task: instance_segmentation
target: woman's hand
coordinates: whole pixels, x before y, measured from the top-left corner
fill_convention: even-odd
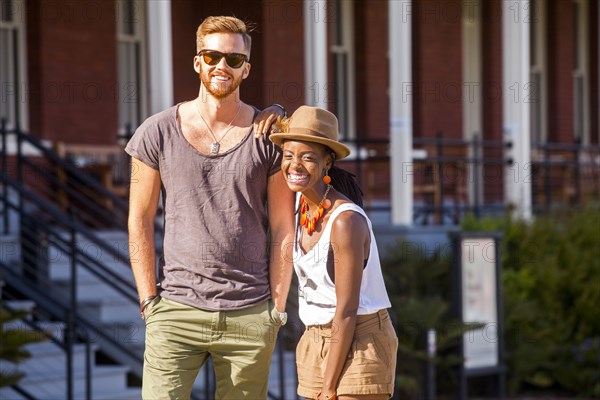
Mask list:
[[[255,138],[258,139],[262,138],[264,136],[268,136],[269,131],[278,117],[286,117],[286,111],[282,106],[274,104],[269,106],[260,112],[255,119],[253,124],[254,126],[254,130]]]

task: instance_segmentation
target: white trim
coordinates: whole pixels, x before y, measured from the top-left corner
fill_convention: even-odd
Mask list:
[[[155,114],[173,105],[174,99],[173,66],[172,38],[171,17],[171,0],[155,0],[146,2],[147,7],[148,27],[146,36],[150,45],[148,50],[149,80],[149,95],[150,101],[149,110],[150,114]],[[190,56],[190,69],[192,64]]]
[[[533,74],[539,74],[541,83],[539,88],[533,87],[537,92],[534,96],[534,101],[539,101],[540,113],[540,120],[539,125],[540,135],[538,144],[542,144],[547,142],[548,132],[548,102],[547,57],[547,24],[546,20],[547,10],[547,2],[544,0],[532,0],[535,4],[535,11],[532,15],[534,26],[536,31],[531,46],[535,46],[535,50],[537,55],[536,60],[531,60],[531,77],[530,81],[532,85],[534,84]],[[532,124],[535,117],[535,113],[531,112]],[[535,106],[535,102],[531,102],[531,107]],[[533,130],[531,139],[535,139]]]
[[[133,33],[124,33],[121,29],[123,20],[127,17],[122,8],[125,0],[118,0],[115,2],[117,9],[117,53],[118,73],[121,71],[120,63],[122,62],[119,57],[120,52],[119,47],[122,44],[128,44],[137,45],[139,49],[139,58],[134,73],[139,74],[136,89],[140,91],[134,94],[137,101],[137,110],[139,113],[139,121],[126,121],[135,123],[131,129],[136,129],[135,122],[141,124],[148,115],[148,84],[147,67],[146,8],[144,0],[131,0],[135,8],[132,16],[133,20]],[[125,133],[125,127],[123,123],[120,108],[122,102],[128,101],[129,89],[121,86],[121,78],[119,75],[118,101],[120,102],[119,107],[119,131],[121,134]]]
[[[341,9],[339,13],[328,19],[331,23],[332,30],[341,29],[341,44],[333,43],[330,50],[333,55],[340,54],[347,56],[345,66],[347,73],[343,81],[337,75],[334,63],[334,74],[337,85],[333,88],[338,107],[337,110],[337,116],[340,121],[340,131],[345,139],[356,139],[356,87],[355,70],[356,68],[354,56],[355,52],[354,29],[354,2],[345,0],[333,0],[336,4],[336,11],[338,3]],[[344,88],[343,93],[345,94],[344,100],[338,88]],[[346,105],[343,110],[340,109],[342,104]],[[335,33],[331,32],[332,38],[335,37]],[[342,99],[345,103],[339,103]]]
[[[305,92],[305,104],[327,109],[329,95],[328,93],[327,64],[327,0],[304,0],[304,41],[305,79],[306,83]]]
[[[473,11],[463,13],[462,28],[462,38],[463,50],[462,54],[463,68],[463,118],[464,122],[463,127],[463,138],[468,140],[472,138],[474,134],[481,134],[482,130],[482,89],[481,84],[482,80],[481,23],[481,0],[463,0],[463,9]]]
[[[580,47],[578,52],[579,56],[579,69],[573,71],[574,95],[574,128],[575,134],[578,122],[576,117],[578,112],[576,108],[577,104],[576,93],[576,79],[580,77],[583,81],[582,89],[583,93],[582,105],[583,109],[583,124],[581,128],[581,136],[582,144],[586,145],[590,143],[590,124],[589,67],[588,63],[589,61],[588,47],[589,41],[589,25],[588,21],[589,2],[582,0],[573,0],[573,4],[577,3],[579,6],[579,23],[578,30],[574,32],[576,36],[575,43]]]
[[[463,0],[463,4],[462,33],[462,59],[463,93],[462,97],[463,129],[463,139],[472,140],[475,135],[479,135],[479,139],[483,141],[483,114],[482,100],[483,94],[482,83],[482,68],[481,11],[482,7],[481,0]],[[475,183],[483,184],[483,168],[477,168],[472,164],[468,164],[470,177],[475,173],[479,175],[478,179],[469,179],[467,183],[468,187],[469,204],[475,204],[476,200],[482,205],[483,199],[475,199],[475,194],[483,194],[483,188],[475,188]],[[470,145],[467,152],[472,157],[472,149]]]
[[[505,140],[512,140],[512,147],[506,151],[506,156],[512,158],[514,165],[505,167],[505,199],[507,204],[514,207],[515,216],[527,220],[532,219],[530,133],[530,110],[528,84],[530,77],[530,61],[529,0],[503,0],[502,5],[502,50],[503,94],[503,128]]]
[[[19,98],[19,115],[17,116],[21,130],[29,131],[29,95],[27,60],[27,50],[26,31],[27,27],[26,20],[27,16],[25,0],[10,0],[12,4],[14,13],[13,16],[13,21],[9,23],[0,21],[0,27],[12,29],[16,29],[19,55],[18,68],[19,82],[17,82],[17,87],[12,89],[17,91]],[[6,88],[2,88],[2,97],[5,96],[4,90],[9,90]]]
[[[390,89],[390,136],[391,200],[392,223],[409,226],[413,224],[413,160],[412,156],[413,140],[413,88],[412,65],[412,0],[388,0],[389,10],[388,14]]]

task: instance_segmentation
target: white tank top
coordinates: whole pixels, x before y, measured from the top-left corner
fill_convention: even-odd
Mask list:
[[[294,268],[299,280],[299,317],[305,325],[325,324],[333,320],[336,309],[336,298],[335,285],[332,281],[327,271],[327,263],[329,252],[330,237],[333,222],[338,215],[347,211],[356,212],[364,216],[368,223],[370,234],[370,250],[366,265],[363,271],[359,300],[358,315],[372,314],[380,310],[391,307],[383,279],[378,251],[371,223],[364,210],[354,203],[346,203],[337,207],[331,214],[321,237],[316,245],[305,254],[299,246],[298,228],[296,224],[296,236],[294,250]]]

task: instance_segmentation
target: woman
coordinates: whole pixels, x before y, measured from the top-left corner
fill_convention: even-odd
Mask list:
[[[279,124],[279,131],[269,138],[283,149],[282,171],[291,190],[299,194],[294,252],[294,267],[299,280],[299,316],[307,327],[297,347],[297,365],[299,381],[298,394],[309,399],[387,399],[393,395],[397,345],[397,338],[386,309],[391,306],[384,285],[377,248],[370,221],[361,207],[361,192],[350,173],[333,166],[334,162],[349,155],[350,149],[338,141],[338,120],[332,113],[320,108],[302,106],[288,119]]]

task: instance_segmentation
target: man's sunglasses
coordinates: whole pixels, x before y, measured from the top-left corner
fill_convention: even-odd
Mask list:
[[[228,66],[232,68],[240,68],[244,63],[248,61],[248,57],[244,54],[238,53],[223,53],[218,51],[210,50],[202,50],[197,53],[197,55],[202,57],[204,61],[207,65],[214,66],[218,64],[224,56]]]

